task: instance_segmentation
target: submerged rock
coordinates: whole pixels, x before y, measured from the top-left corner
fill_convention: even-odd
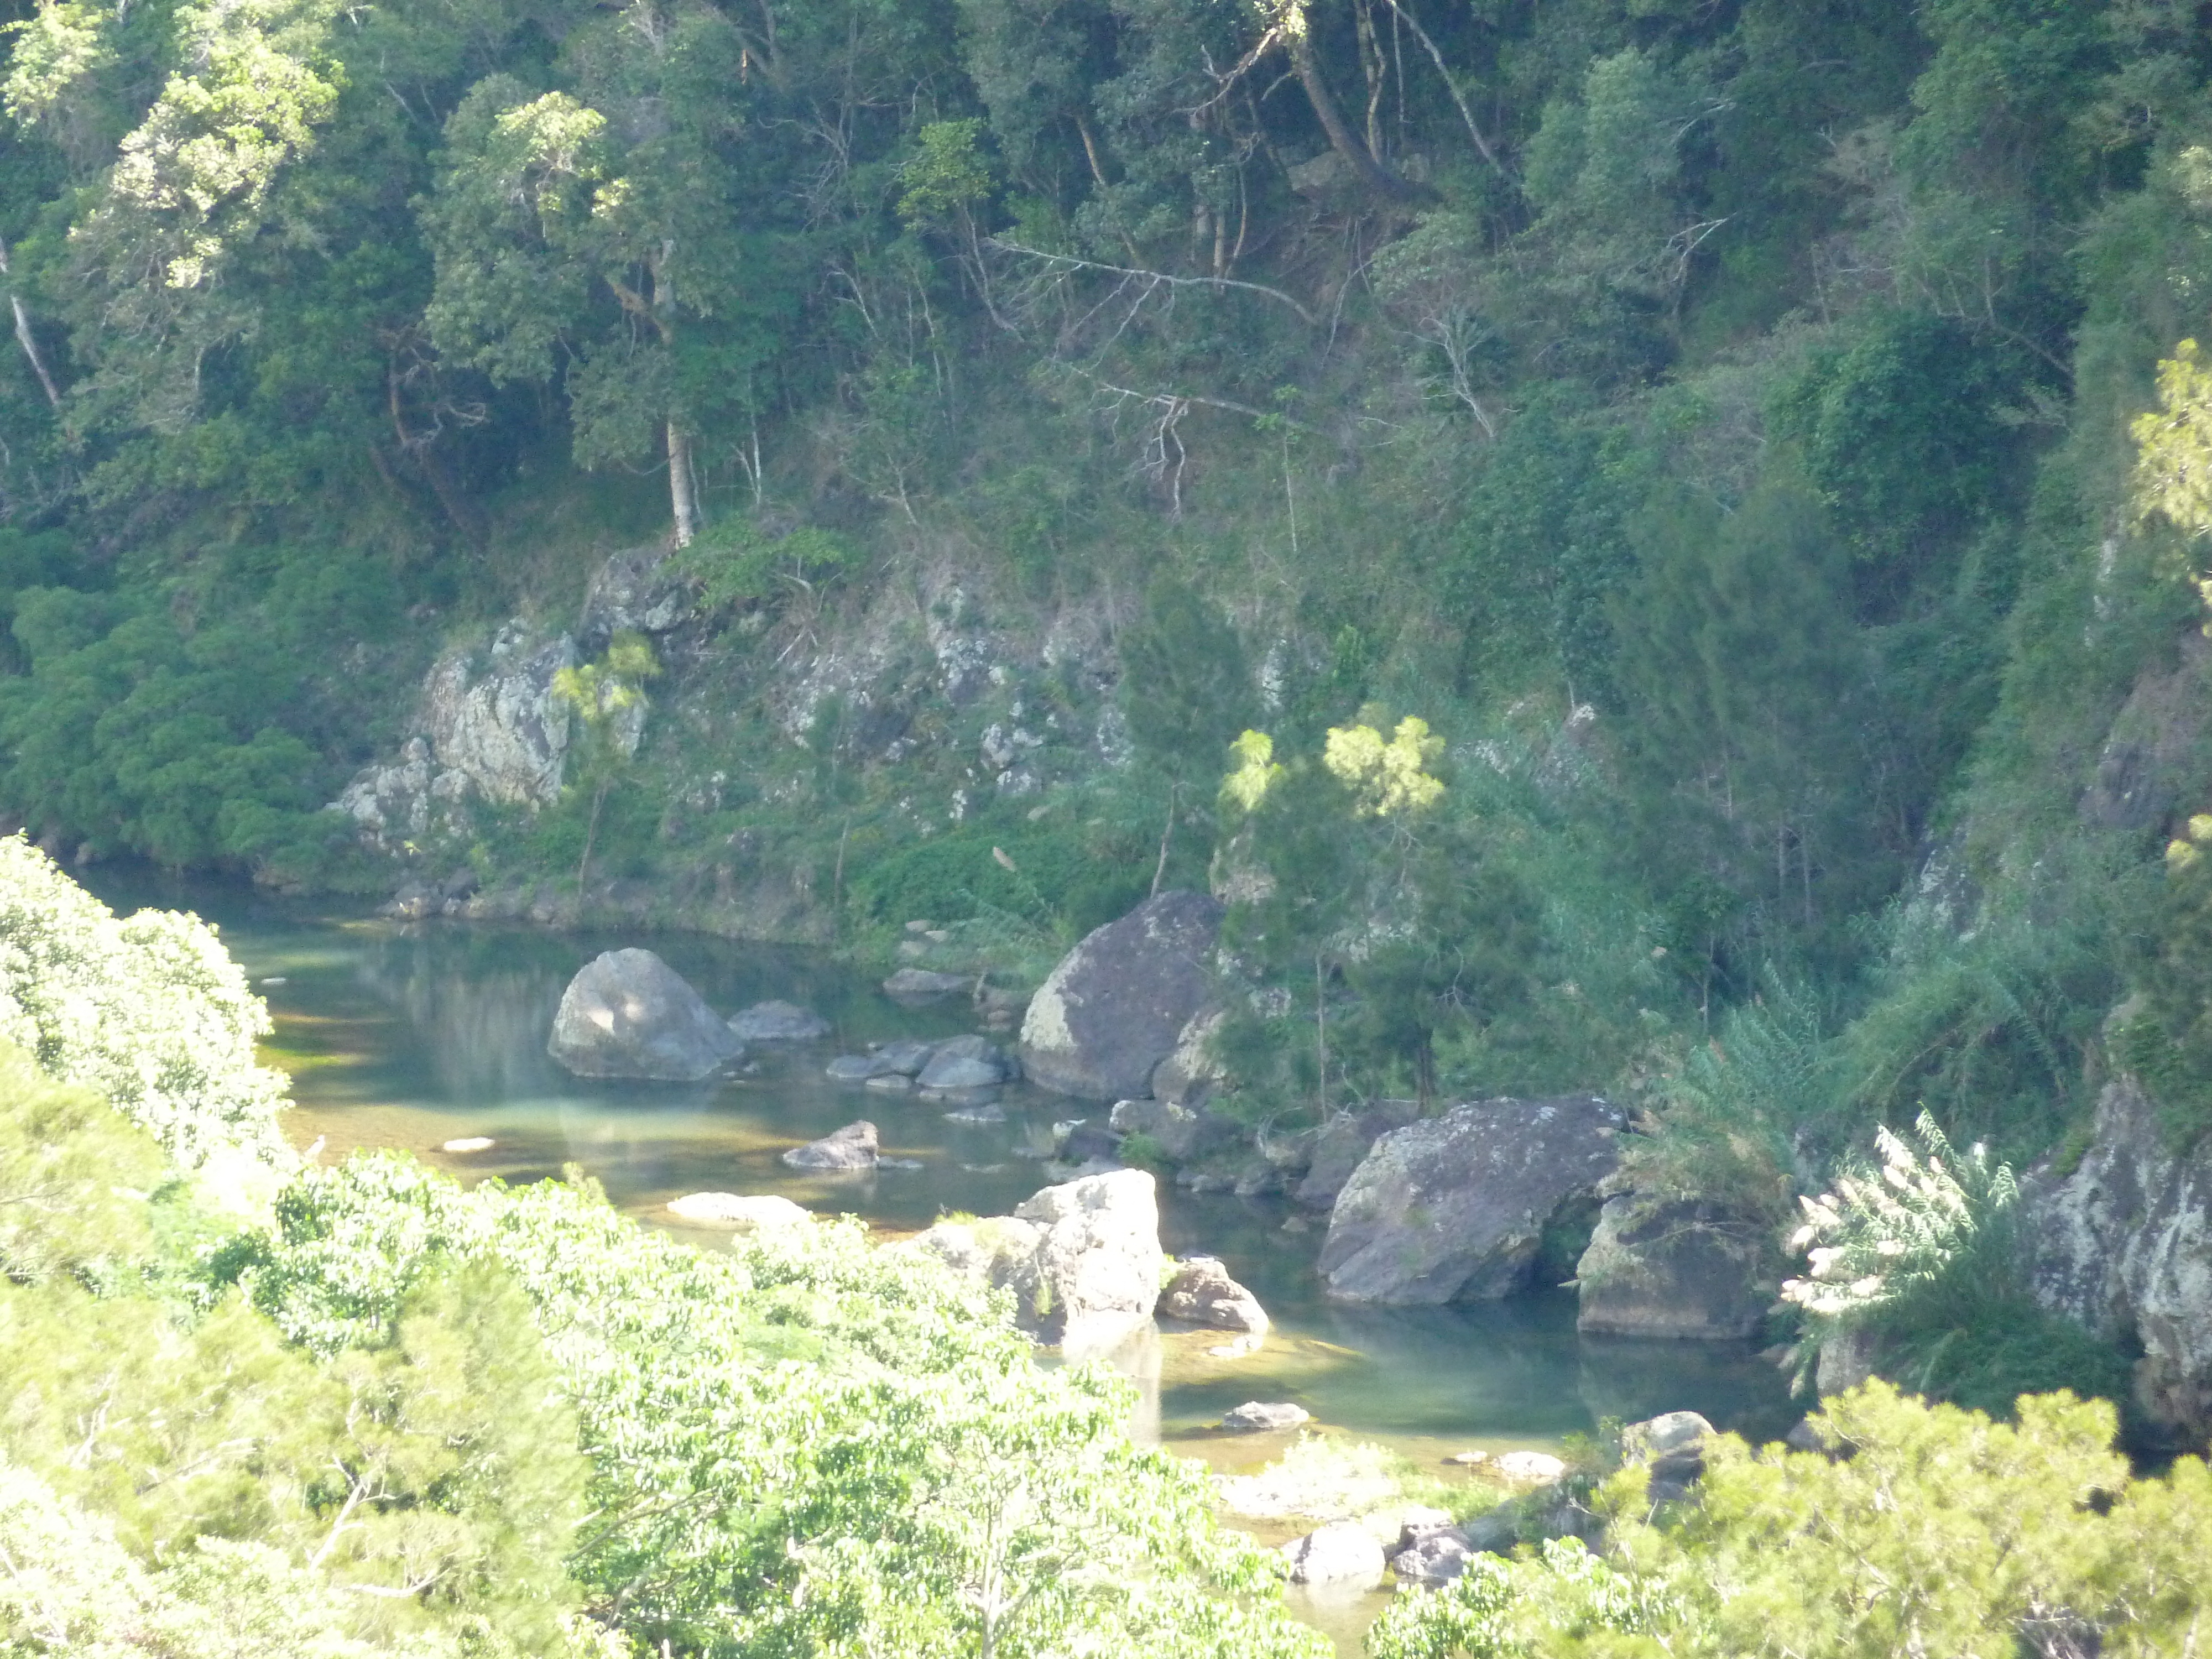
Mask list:
[[[1208,1328],[1260,1334],[1269,1329],[1270,1320],[1255,1295],[1231,1278],[1219,1260],[1199,1255],[1183,1260],[1159,1297],[1158,1313]]]
[[[1616,1164],[1615,1135],[1624,1119],[1617,1109],[1591,1096],[1535,1100],[1500,1099],[1458,1107],[1442,1118],[1418,1122],[1382,1136],[1336,1200],[1318,1266],[1329,1295],[1339,1299],[1414,1305],[1499,1298],[1525,1289],[1547,1225],[1565,1206],[1589,1200]]]
[[[789,1199],[775,1194],[740,1195],[724,1192],[703,1192],[684,1195],[669,1202],[668,1212],[682,1219],[696,1223],[729,1224],[740,1232],[750,1232],[765,1227],[787,1226],[811,1221],[811,1213]]]
[[[845,1126],[828,1136],[781,1153],[781,1162],[794,1168],[836,1170],[874,1169],[878,1160],[878,1129],[872,1123],[864,1120]]]
[[[908,967],[898,969],[883,981],[883,991],[895,1000],[908,1006],[922,1006],[966,990],[972,982],[969,976]]]
[[[1288,1566],[1287,1577],[1295,1583],[1337,1585],[1367,1589],[1380,1585],[1387,1565],[1381,1543],[1366,1529],[1353,1521],[1329,1522],[1312,1534],[1279,1547]]]
[[[1149,1095],[1154,1070],[1175,1051],[1182,1031],[1208,1000],[1212,984],[1206,963],[1217,939],[1224,907],[1208,895],[1170,891],[1147,901],[1127,915],[1091,933],[1062,960],[1031,1000],[1022,1028],[1020,1054],[1029,1077],[1045,1088],[1084,1098],[1112,1101]]]
[[[548,1043],[548,1053],[566,1069],[579,1076],[689,1082],[701,1080],[744,1055],[744,1044],[684,980],[652,951],[631,948],[604,953],[576,973],[563,994]]]
[[[729,1026],[740,1039],[748,1042],[810,1042],[830,1034],[830,1024],[811,1011],[787,1001],[771,1000],[750,1006],[730,1018]]]

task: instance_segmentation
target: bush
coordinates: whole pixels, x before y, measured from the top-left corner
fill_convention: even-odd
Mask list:
[[[0,1037],[21,1046],[52,1078],[97,1091],[155,1137],[171,1158],[191,1169],[220,1155],[245,1153],[265,1164],[283,1164],[291,1157],[275,1126],[288,1079],[256,1062],[255,1043],[272,1029],[266,1010],[210,927],[188,914],[149,910],[119,920],[20,836],[0,840]]]

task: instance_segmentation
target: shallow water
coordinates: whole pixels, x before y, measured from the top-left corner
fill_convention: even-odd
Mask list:
[[[1002,1214],[1047,1182],[1037,1157],[1055,1121],[1100,1110],[1022,1085],[1004,1091],[1005,1125],[954,1125],[940,1103],[826,1080],[827,1058],[893,1036],[949,1036],[974,1028],[964,1004],[913,1012],[892,1005],[866,976],[817,953],[692,937],[568,933],[454,922],[398,925],[270,898],[244,889],[97,870],[89,884],[119,909],[150,903],[196,909],[216,925],[276,1017],[270,1058],[294,1076],[288,1134],[331,1163],[360,1146],[403,1147],[462,1178],[534,1182],[580,1164],[624,1212],[712,1247],[728,1230],[687,1227],[664,1209],[669,1199],[701,1189],[782,1194],[820,1212],[856,1213],[885,1233],[916,1231],[947,1211]],[[1174,1254],[1216,1254],[1267,1306],[1276,1327],[1256,1353],[1221,1358],[1222,1333],[1169,1332],[1121,1357],[1145,1394],[1135,1431],[1231,1471],[1280,1455],[1287,1436],[1219,1436],[1209,1425],[1244,1400],[1295,1400],[1327,1431],[1378,1441],[1432,1468],[1462,1449],[1552,1448],[1609,1417],[1628,1421],[1682,1407],[1759,1438],[1780,1434],[1794,1416],[1778,1376],[1744,1349],[1582,1338],[1566,1291],[1474,1308],[1396,1310],[1334,1306],[1321,1297],[1313,1268],[1321,1229],[1299,1230],[1285,1201],[1192,1194],[1163,1187],[1163,1243]],[[567,979],[598,951],[643,941],[659,952],[720,1011],[779,997],[813,1008],[836,1026],[833,1039],[781,1050],[756,1046],[757,1073],[697,1085],[577,1080],[553,1064],[544,1045]],[[885,1155],[918,1165],[847,1177],[793,1171],[778,1161],[782,1150],[865,1115],[878,1126]],[[1308,1610],[1349,1652],[1377,1601],[1371,1597]],[[445,1141],[489,1136],[489,1151],[448,1155]]]

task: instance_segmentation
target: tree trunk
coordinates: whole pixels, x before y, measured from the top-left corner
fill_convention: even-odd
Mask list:
[[[58,389],[44,362],[37,343],[27,309],[11,288],[9,295],[16,338],[37,379],[52,408],[59,410],[61,401]],[[0,278],[9,275],[5,243],[0,243]]]
[[[682,548],[690,545],[696,533],[696,506],[689,438],[673,418],[666,423],[665,431],[676,546]]]
[[[1420,194],[1414,186],[1383,168],[1346,122],[1322,77],[1313,48],[1305,7],[1301,3],[1289,19],[1283,33],[1294,70],[1332,145],[1370,189],[1396,200],[1410,200]]]

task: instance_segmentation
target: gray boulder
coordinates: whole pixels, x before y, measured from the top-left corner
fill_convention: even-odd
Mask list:
[[[829,1023],[813,1012],[786,1001],[770,1000],[745,1009],[728,1021],[732,1032],[745,1042],[810,1042],[829,1035],[831,1028]]]
[[[781,1153],[781,1162],[794,1168],[830,1170],[873,1170],[879,1159],[877,1127],[865,1120],[841,1127],[830,1135]]]
[[[879,1054],[840,1055],[832,1060],[825,1069],[825,1073],[833,1082],[865,1083],[875,1079],[889,1075],[902,1075]]]
[[[1206,963],[1218,936],[1223,906],[1207,895],[1170,891],[1148,901],[1120,920],[1093,931],[1062,960],[1031,1000],[1022,1027],[1020,1055],[1029,1077],[1048,1089],[1084,1098],[1109,1101],[1149,1095],[1155,1068],[1174,1051],[1184,1030],[1205,1003],[1212,988]]]
[[[1258,1432],[1276,1431],[1297,1427],[1311,1419],[1308,1410],[1293,1403],[1249,1401],[1226,1413],[1218,1426],[1231,1432]]]
[[[1197,1256],[1183,1259],[1159,1297],[1157,1310],[1159,1314],[1208,1328],[1260,1334],[1268,1330],[1271,1322],[1255,1295],[1231,1277],[1223,1263],[1212,1257]]]
[[[898,969],[884,981],[882,989],[893,1000],[908,1006],[924,1006],[968,989],[972,981],[969,975],[945,973],[909,967]]]
[[[1340,1300],[1422,1305],[1500,1298],[1526,1288],[1546,1226],[1565,1205],[1589,1200],[1616,1164],[1615,1136],[1625,1121],[1619,1109],[1592,1096],[1535,1100],[1501,1099],[1461,1106],[1441,1118],[1412,1124],[1382,1137],[1347,1182],[1334,1206],[1318,1266],[1328,1295]]]
[[[1002,1052],[985,1037],[973,1035],[951,1039],[937,1046],[916,1077],[918,1086],[929,1091],[948,1091],[992,1087],[1009,1080],[1012,1069]]]
[[[2184,1154],[2174,1153],[2153,1103],[2134,1078],[2122,1074],[2106,1085],[2100,1097],[2090,1147],[2069,1174],[2039,1171],[2026,1183],[2027,1235],[2033,1247],[2033,1280],[2039,1300],[2107,1338],[2139,1347],[2134,1393],[2148,1415],[2188,1443],[2201,1443],[2212,1431],[2212,1139],[2201,1139]],[[1821,1391],[1828,1392],[1824,1351]]]
[[[1322,1125],[1305,1151],[1305,1173],[1292,1194],[1299,1203],[1318,1210],[1330,1207],[1362,1161],[1382,1135],[1415,1121],[1420,1111],[1417,1101],[1381,1100],[1358,1112],[1338,1111]]]
[[[1155,1143],[1168,1158],[1180,1164],[1228,1150],[1243,1138],[1236,1122],[1220,1115],[1182,1106],[1164,1098],[1121,1100],[1113,1107],[1108,1121],[1120,1135],[1142,1133]]]
[[[1773,1298],[1771,1285],[1761,1286],[1771,1228],[1703,1201],[1650,1198],[1626,1193],[1607,1198],[1577,1271],[1580,1330],[1603,1335],[1735,1341],[1756,1334]]]
[[[1155,1066],[1151,1078],[1151,1096],[1160,1102],[1194,1110],[1204,1105],[1224,1075],[1220,1064],[1210,1056],[1209,1045],[1225,1018],[1219,1009],[1206,1009],[1189,1020],[1178,1035],[1173,1049]]]
[[[1648,1497],[1653,1504],[1680,1500],[1705,1471],[1704,1448],[1714,1432],[1711,1424],[1698,1413],[1681,1409],[1626,1426],[1621,1432],[1622,1454],[1626,1461],[1649,1465]]]
[[[1462,1575],[1468,1564],[1478,1552],[1468,1534],[1454,1525],[1409,1527],[1401,1531],[1399,1548],[1391,1555],[1389,1564],[1401,1584],[1433,1587],[1450,1583]]]
[[[1380,1541],[1356,1522],[1342,1521],[1328,1523],[1313,1533],[1279,1547],[1288,1566],[1287,1577],[1294,1583],[1329,1585],[1368,1589],[1381,1584],[1387,1565]]]
[[[1074,1352],[1108,1350],[1149,1322],[1158,1294],[1162,1263],[1154,1180],[1143,1170],[1115,1170],[1044,1188],[1017,1207],[1013,1216],[969,1223],[942,1220],[913,1242],[957,1270],[1012,1292],[1018,1322],[1045,1341]]]
[[[548,1053],[566,1069],[578,1076],[690,1082],[704,1079],[744,1054],[744,1044],[684,980],[650,950],[630,948],[602,954],[577,972],[563,993],[548,1043]]]

